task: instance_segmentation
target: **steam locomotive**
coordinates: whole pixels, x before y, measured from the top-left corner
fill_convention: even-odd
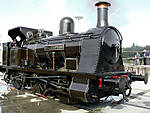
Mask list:
[[[148,81],[148,74],[144,75],[136,75],[135,72],[125,72],[122,57],[122,37],[119,31],[114,27],[108,25],[108,8],[111,4],[107,2],[99,2],[94,5],[98,7],[97,8],[98,19],[97,20],[97,27],[90,29],[84,33],[74,33],[74,22],[72,18],[68,17],[64,17],[60,22],[60,28],[58,36],[53,36],[53,32],[48,31],[23,27],[17,27],[8,31],[8,35],[17,43],[13,44],[9,42],[3,46],[3,64],[0,68],[0,71],[5,73],[4,79],[7,83],[11,83],[15,87],[18,89],[22,89],[26,87],[31,87],[37,92],[44,95],[53,94],[58,94],[61,101],[64,102],[78,101],[82,102],[93,103],[99,101],[100,98],[107,97],[111,95],[117,95],[122,94],[124,99],[131,94],[131,83],[135,81],[144,81],[146,85]],[[17,40],[19,36],[20,40]]]

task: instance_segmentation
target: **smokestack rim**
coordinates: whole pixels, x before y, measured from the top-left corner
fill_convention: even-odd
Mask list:
[[[104,1],[100,1],[94,4],[96,5],[94,6],[99,7],[101,5],[106,5],[108,7],[112,5],[108,2]]]

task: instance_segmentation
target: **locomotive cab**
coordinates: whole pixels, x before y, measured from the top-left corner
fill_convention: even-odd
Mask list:
[[[28,48],[25,46],[23,46],[27,44],[31,44],[33,45],[39,42],[42,38],[46,38],[47,37],[52,36],[52,32],[50,31],[45,31],[42,29],[35,29],[23,27],[18,27],[11,29],[8,31],[8,35],[12,38],[13,42],[10,42],[4,45],[3,48],[3,65],[12,66],[21,66],[28,63],[28,65],[34,64],[34,63],[35,58],[33,48],[32,49]]]

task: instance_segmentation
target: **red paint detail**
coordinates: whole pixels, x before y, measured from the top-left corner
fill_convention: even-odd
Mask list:
[[[113,76],[114,80],[115,78],[118,79],[120,78],[120,75],[116,75],[118,76]],[[127,79],[128,79],[128,75],[121,75],[123,76]]]
[[[99,85],[101,89],[102,86],[102,78],[99,79]]]
[[[128,75],[122,75],[127,79],[128,79]]]
[[[119,79],[121,77],[119,76],[113,76],[113,78],[115,78]]]
[[[43,94],[42,94],[39,96],[45,98],[47,97]]]

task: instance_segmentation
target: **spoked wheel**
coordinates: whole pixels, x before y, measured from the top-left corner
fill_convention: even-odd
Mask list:
[[[12,81],[13,86],[17,89],[19,89],[19,90],[23,88],[23,84],[21,80],[17,80],[15,77]]]
[[[33,85],[32,90],[32,91],[34,94],[39,93],[40,93],[39,84],[40,83],[37,83]]]
[[[17,73],[14,75],[12,75],[11,80],[12,85],[17,89],[19,89],[19,90],[24,88],[24,86],[25,80],[24,75]]]
[[[124,103],[126,100],[128,102],[129,101],[127,97],[129,97],[131,93],[132,88],[130,88],[126,89],[123,93],[122,91],[123,99],[122,99],[117,103]]]
[[[60,102],[66,104],[72,104],[73,102],[72,100],[69,96],[65,95],[61,95],[60,93],[59,98]]]
[[[44,84],[36,83],[37,84],[33,85],[32,90],[34,94],[38,93],[39,94],[45,94],[46,91],[45,86]]]
[[[125,94],[128,98],[131,94],[132,88],[128,88],[130,89],[127,89],[125,93],[127,94]]]
[[[8,74],[6,72],[4,75],[4,80],[7,84],[10,83],[10,78]]]

